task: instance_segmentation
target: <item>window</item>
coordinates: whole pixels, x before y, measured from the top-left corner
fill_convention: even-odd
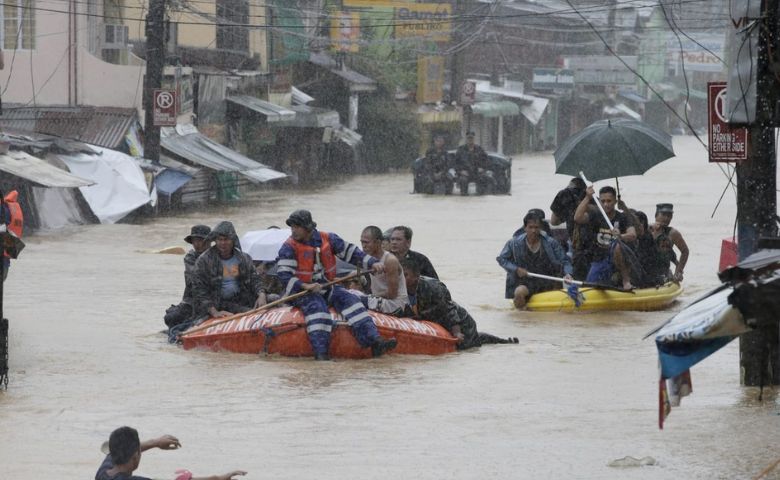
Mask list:
[[[249,8],[246,0],[217,0],[216,5],[216,12],[218,21],[221,25],[217,25],[216,40],[217,48],[226,50],[244,52],[248,51],[249,44],[248,37],[249,30],[246,26],[249,19]],[[231,24],[237,24],[240,26],[228,26]]]
[[[31,50],[35,48],[35,0],[6,0],[2,8],[3,19],[2,26],[2,45],[4,49],[14,50],[15,49],[24,49]]]

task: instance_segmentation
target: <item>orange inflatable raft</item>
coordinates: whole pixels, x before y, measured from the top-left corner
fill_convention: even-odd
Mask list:
[[[218,318],[210,319],[191,329],[192,333],[184,332],[181,337],[183,348],[188,349],[203,349],[257,354],[263,352],[288,356],[314,356],[306,331],[303,313],[300,309],[292,307],[281,307],[255,314],[248,314],[223,323]],[[456,351],[457,340],[444,328],[433,322],[394,317],[369,310],[381,336],[388,338],[396,338],[398,343],[392,354],[410,354],[439,355]],[[339,314],[330,310],[335,323],[331,336],[330,355],[334,358],[371,358],[371,349],[361,347],[351,333],[350,328]]]

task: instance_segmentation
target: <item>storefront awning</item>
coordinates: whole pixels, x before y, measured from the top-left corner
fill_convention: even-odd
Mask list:
[[[23,151],[9,151],[8,153],[0,155],[0,171],[2,171],[45,187],[75,188],[93,185],[95,182],[69,173]]]
[[[641,115],[624,104],[623,103],[619,103],[612,106],[606,105],[603,109],[603,113],[607,116],[618,116],[622,115],[631,118],[635,120],[641,120]]]
[[[295,112],[285,107],[280,106],[258,98],[247,95],[234,95],[227,98],[227,101],[245,108],[265,116],[268,122],[276,122],[293,119],[295,116]]]
[[[549,99],[527,94],[517,90],[492,85],[488,82],[484,81],[476,81],[476,89],[478,93],[483,95],[485,99],[490,101],[503,100],[511,100],[519,104],[520,113],[534,125],[539,122],[549,103]]]
[[[229,148],[219,144],[199,133],[195,127],[189,125],[163,129],[161,137],[161,144],[162,148],[189,161],[216,171],[227,171],[236,172],[244,176],[254,183],[263,183],[273,180],[288,177],[284,173],[276,171],[265,165],[249,158]]]
[[[292,85],[291,90],[292,99],[293,103],[300,105],[305,105],[315,100],[315,99],[299,89]]]
[[[333,133],[336,138],[353,148],[357,147],[362,141],[362,136],[353,130],[345,127],[341,127],[343,128],[335,129]]]
[[[154,180],[158,193],[169,196],[173,195],[178,190],[190,181],[193,177],[183,172],[172,169],[166,169],[156,175]]]
[[[306,105],[294,105],[290,107],[296,114],[294,118],[278,122],[275,126],[282,127],[317,128],[323,128],[328,127],[337,128],[340,124],[340,118],[338,112],[322,108],[311,107]]]
[[[312,52],[308,58],[311,63],[328,70],[333,74],[344,80],[351,92],[370,92],[377,90],[377,82],[373,79],[353,70],[338,62],[332,57],[324,52]]]
[[[417,113],[419,121],[423,124],[444,123],[460,123],[462,120],[462,114],[460,109],[455,109],[439,110],[426,105],[422,105],[418,107]]]
[[[486,117],[491,118],[505,116],[515,116],[520,114],[520,108],[516,103],[509,101],[484,101],[482,102],[477,102],[472,105],[472,109],[473,113]]]
[[[646,103],[647,99],[634,91],[628,90],[619,90],[618,95],[628,100],[633,101],[637,103]]]

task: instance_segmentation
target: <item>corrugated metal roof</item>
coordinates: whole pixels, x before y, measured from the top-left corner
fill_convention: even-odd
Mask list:
[[[18,107],[10,106],[4,109],[0,118],[0,128],[8,128],[22,131],[42,133],[78,140],[103,147],[115,149],[121,145],[128,130],[137,120],[137,111],[132,108],[98,107],[85,106],[77,107],[46,106],[40,107]]]
[[[280,121],[277,125],[283,127],[318,128],[330,127],[335,128],[339,127],[340,123],[340,118],[338,112],[323,108],[312,107],[305,105],[294,105],[290,107],[297,114],[293,119]]]
[[[309,62],[318,66],[328,69],[334,74],[338,76],[347,82],[351,91],[355,92],[364,91],[372,91],[376,90],[376,81],[343,65],[340,68],[338,62],[325,52],[312,52],[309,57]]]
[[[161,137],[161,146],[172,153],[199,165],[218,171],[225,171],[238,172],[256,183],[260,183],[287,177],[284,173],[276,171],[233,150],[217,143],[197,132],[181,135],[174,129],[164,129],[165,135]]]
[[[72,174],[64,170],[51,165],[45,161],[32,156],[22,151],[11,151],[0,156],[0,170],[30,181],[36,184],[46,187],[76,187],[89,186],[95,184],[90,180],[85,179]]]
[[[234,95],[227,98],[227,101],[247,108],[253,111],[261,114],[267,117],[267,122],[276,122],[284,120],[292,120],[296,115],[295,111],[289,109],[258,98],[247,95]]]
[[[292,101],[297,104],[304,105],[311,102],[315,100],[314,98],[292,85],[291,89]]]

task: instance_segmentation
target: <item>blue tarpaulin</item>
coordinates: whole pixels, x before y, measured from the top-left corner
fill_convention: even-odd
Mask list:
[[[166,169],[155,177],[155,186],[156,184],[158,194],[170,196],[182,187],[194,177],[174,169]]]

